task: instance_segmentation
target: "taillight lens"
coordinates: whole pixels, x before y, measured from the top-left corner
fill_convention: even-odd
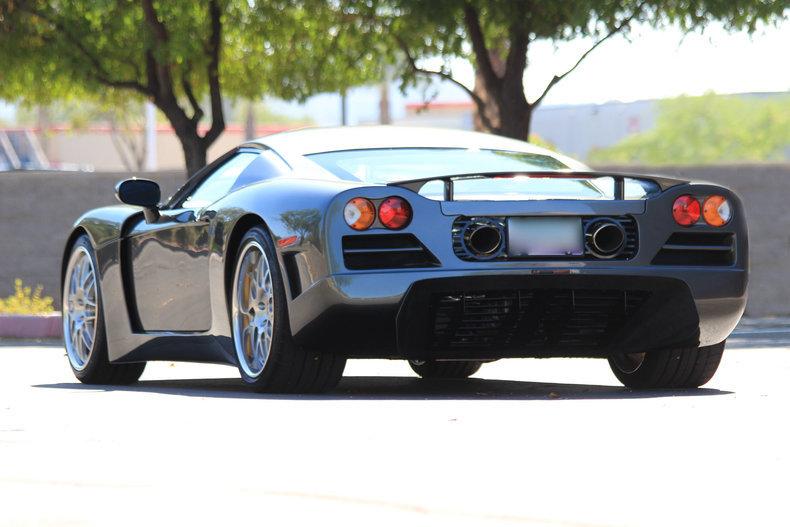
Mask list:
[[[703,216],[705,220],[709,225],[719,227],[728,223],[732,216],[732,210],[726,198],[720,195],[712,195],[707,198],[703,205]]]
[[[677,224],[684,226],[689,226],[694,224],[699,220],[701,212],[700,202],[692,196],[688,195],[684,195],[677,198],[673,205],[672,211],[673,217]]]
[[[410,204],[404,199],[394,196],[387,198],[380,203],[378,213],[379,219],[383,225],[389,229],[397,230],[403,228],[408,225],[412,217],[412,210]]]
[[[370,200],[363,198],[352,198],[346,205],[344,209],[344,218],[347,224],[352,228],[356,230],[366,230],[374,223],[376,216],[375,208],[373,204]]]

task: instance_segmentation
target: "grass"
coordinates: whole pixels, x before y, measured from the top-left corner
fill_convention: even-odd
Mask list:
[[[21,279],[16,279],[14,283],[15,287],[14,293],[6,298],[0,298],[0,315],[6,314],[29,315],[37,315],[50,313],[54,311],[53,298],[48,296],[42,296],[43,287],[39,284],[34,288],[24,285]]]

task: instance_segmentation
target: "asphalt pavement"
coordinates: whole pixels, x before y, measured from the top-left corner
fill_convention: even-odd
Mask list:
[[[352,361],[337,391],[323,396],[278,396],[253,394],[241,386],[234,368],[214,365],[151,363],[139,384],[129,387],[88,387],[75,382],[60,346],[2,344],[0,352],[0,525],[231,525],[244,524],[333,526],[510,525],[588,526],[790,525],[790,427],[787,420],[790,403],[790,320],[776,319],[744,322],[732,338],[717,376],[704,388],[696,391],[631,392],[618,385],[605,361],[580,359],[508,360],[487,364],[471,380],[430,383],[417,379],[401,361]]]

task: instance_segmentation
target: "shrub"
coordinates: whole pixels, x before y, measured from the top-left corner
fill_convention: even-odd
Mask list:
[[[12,314],[33,315],[49,313],[54,311],[53,298],[48,296],[42,296],[43,287],[39,284],[34,289],[28,286],[24,286],[21,279],[15,279],[15,293],[4,299],[0,298],[0,314]]]

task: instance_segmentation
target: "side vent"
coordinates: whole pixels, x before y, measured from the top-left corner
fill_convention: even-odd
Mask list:
[[[440,265],[436,257],[425,248],[413,234],[383,234],[379,235],[363,235],[343,236],[342,241],[343,256],[346,268],[356,270],[436,267]]]
[[[730,233],[708,232],[678,232],[672,234],[652,261],[654,265],[710,266],[733,266],[735,253],[734,246],[734,235]]]

